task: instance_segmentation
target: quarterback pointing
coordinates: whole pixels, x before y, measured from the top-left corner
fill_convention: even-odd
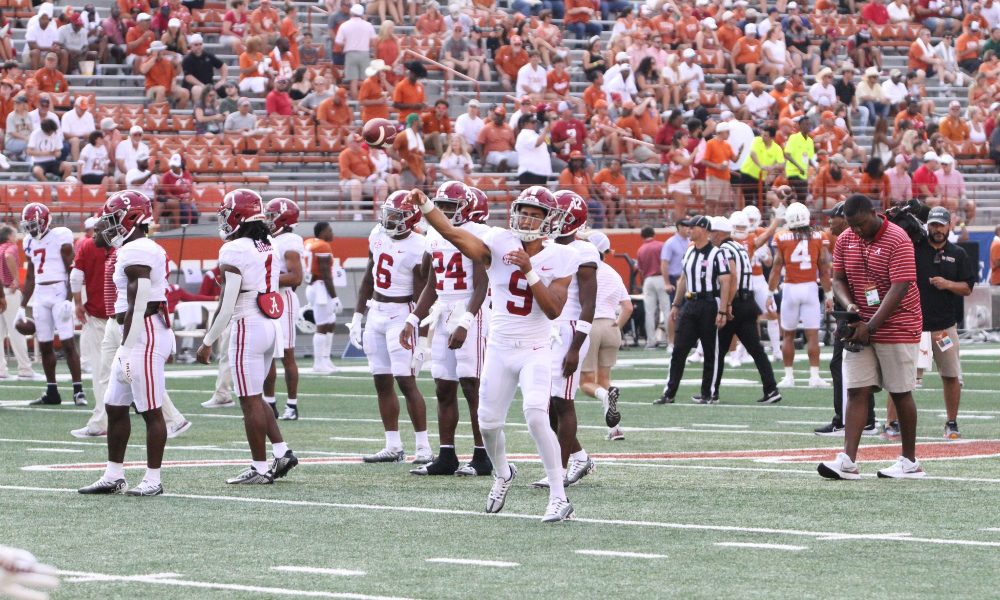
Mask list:
[[[496,513],[502,510],[518,470],[507,459],[503,427],[517,387],[521,388],[524,416],[549,481],[549,501],[542,522],[556,522],[570,518],[575,510],[565,494],[559,444],[550,424],[548,410],[551,379],[550,321],[559,317],[566,303],[567,289],[579,265],[574,249],[549,241],[559,230],[560,212],[552,193],[542,186],[532,186],[525,189],[512,204],[509,230],[493,227],[480,236],[452,225],[447,217],[419,190],[410,191],[410,199],[425,215],[429,224],[468,257],[487,268],[493,305],[481,384],[479,420],[487,451],[494,467],[494,481],[486,502],[486,512]]]

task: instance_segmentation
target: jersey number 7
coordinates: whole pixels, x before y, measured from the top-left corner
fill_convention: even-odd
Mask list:
[[[40,260],[38,265],[37,272],[38,274],[42,274],[44,269],[44,265],[46,257],[46,248],[40,248],[33,251],[33,255],[40,256]]]

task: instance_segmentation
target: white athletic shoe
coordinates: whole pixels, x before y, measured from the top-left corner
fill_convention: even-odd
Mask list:
[[[415,457],[411,464],[419,465],[428,464],[434,461],[434,456],[433,452],[429,447],[421,448],[416,448]]]
[[[571,503],[565,499],[554,499],[549,502],[542,520],[543,523],[549,523],[558,522],[573,519],[574,509]]]
[[[311,373],[316,374],[326,375],[330,374],[335,373],[337,369],[336,369],[334,365],[328,361],[316,361],[311,369]]]
[[[101,431],[95,430],[86,425],[84,428],[76,429],[70,432],[73,437],[87,439],[85,438],[106,437],[107,433],[106,431]]]
[[[547,489],[550,487],[549,482],[547,476],[539,480],[532,483],[532,487],[538,489]]]
[[[509,478],[505,479],[498,475],[494,474],[494,481],[487,499],[486,508],[486,513],[498,513],[503,509],[505,502],[507,493],[508,493],[516,476],[517,468],[512,464],[509,465],[511,473]]]
[[[817,470],[822,477],[830,479],[851,480],[859,480],[861,477],[856,464],[844,453],[838,453],[836,459],[832,461],[827,461],[820,463]]]
[[[808,386],[810,388],[827,388],[832,387],[830,383],[824,379],[820,377],[812,377],[809,379]]]
[[[139,485],[126,491],[124,495],[131,496],[136,496],[145,497],[162,495],[164,491],[161,484],[153,484],[145,480],[143,480]]]
[[[223,408],[235,406],[235,403],[232,398],[221,398],[215,395],[214,395],[207,401],[200,404],[204,408]]]
[[[689,363],[698,363],[704,361],[704,357],[702,351],[695,351],[688,356],[687,361]]]
[[[901,455],[892,466],[885,469],[879,470],[877,474],[879,478],[910,479],[916,479],[925,477],[926,473],[918,461],[911,461]]]
[[[727,356],[726,361],[727,365],[732,368],[738,368],[742,366],[742,361],[731,353]]]
[[[191,428],[192,424],[190,421],[185,420],[180,423],[173,426],[168,426],[167,437],[169,439],[173,439],[178,437],[182,435]]]
[[[616,426],[616,427],[610,429],[607,435],[607,439],[613,441],[621,441],[625,439],[625,435],[622,429]]]
[[[795,387],[795,378],[786,376],[780,380],[777,384],[779,388],[790,388]]]
[[[593,472],[595,468],[595,463],[589,457],[585,460],[580,460],[570,459],[565,481],[566,485],[571,486],[576,484],[584,477]]]

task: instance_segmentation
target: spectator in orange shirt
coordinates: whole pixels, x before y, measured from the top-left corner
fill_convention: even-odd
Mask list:
[[[262,49],[265,42],[262,37],[252,36],[246,39],[245,50],[239,57],[240,80],[238,86],[240,93],[264,94],[268,86],[273,72],[268,66],[269,58],[266,62]]]
[[[617,220],[617,216],[624,210],[627,224],[632,227],[635,218],[628,209],[623,207],[623,203],[626,193],[626,179],[622,171],[622,162],[616,158],[610,161],[607,167],[598,172],[593,178],[595,196],[588,204],[589,209],[596,219],[600,214],[603,224],[605,218],[612,223]]]
[[[515,136],[513,131],[506,121],[506,110],[503,105],[499,103],[489,114],[489,120],[479,132],[476,143],[479,156],[482,162],[482,170],[486,171],[489,167],[494,167],[497,171],[506,172],[518,165],[517,153],[514,149],[515,143]]]
[[[869,198],[878,199],[883,210],[890,206],[889,198],[890,186],[889,178],[885,173],[885,168],[880,157],[872,157],[866,164],[861,174],[857,192],[867,195]]]
[[[546,76],[546,88],[544,96],[545,100],[550,102],[569,101],[573,103],[579,110],[583,110],[582,102],[577,98],[572,97],[568,95],[569,89],[570,78],[569,74],[566,70],[566,62],[563,57],[557,56],[553,59],[552,68]]]
[[[362,199],[362,195],[372,196],[376,205],[380,204],[387,194],[387,186],[384,180],[379,179],[375,164],[367,152],[363,149],[361,136],[356,133],[351,133],[347,138],[346,148],[340,152],[338,159],[340,171],[341,189],[346,194],[353,205],[358,205]]]
[[[151,17],[148,13],[140,13],[137,18],[135,27],[130,27],[126,35],[126,63],[132,68],[133,72],[138,72],[137,64],[144,60],[149,50],[151,44],[155,39],[155,33],[150,29]]]
[[[422,125],[420,114],[412,113],[406,118],[406,128],[397,134],[392,147],[395,159],[400,161],[402,168],[400,176],[401,186],[405,189],[423,185],[426,180],[425,163],[424,159],[425,149],[421,133]]]
[[[517,79],[518,71],[529,62],[529,54],[522,46],[522,41],[520,36],[515,35],[510,37],[510,44],[499,48],[494,55],[494,60],[502,88],[508,91],[513,89],[513,86]]]
[[[406,78],[397,83],[393,92],[393,107],[398,110],[398,117],[401,122],[408,122],[407,118],[412,114],[417,114],[426,107],[424,89],[418,80],[427,77],[427,70],[420,61],[411,61],[404,64],[407,70]]]
[[[722,24],[716,32],[716,37],[722,47],[726,52],[731,53],[736,43],[742,35],[742,33],[737,25],[732,11],[726,10],[721,17]]]
[[[620,155],[620,142],[617,131],[613,127],[613,123],[608,114],[608,104],[604,99],[597,101],[595,108],[595,113],[592,117],[587,131],[588,153],[593,154],[610,154],[614,156]]]
[[[566,189],[574,192],[581,196],[584,200],[589,200],[592,196],[592,185],[591,176],[586,167],[586,160],[582,152],[578,151],[574,151],[570,154],[567,167],[562,170],[558,178],[558,184],[560,189]]]
[[[949,109],[948,114],[941,119],[939,123],[939,133],[946,139],[955,144],[961,144],[969,139],[970,128],[968,124],[961,114],[961,104],[956,100],[949,102]]]
[[[821,117],[821,124],[812,131],[810,135],[813,139],[816,151],[824,149],[831,155],[841,153],[844,145],[844,141],[848,138],[848,133],[844,130],[836,126],[836,117],[833,111],[827,110],[822,112]]]
[[[433,39],[443,39],[447,34],[447,26],[444,17],[440,12],[438,3],[434,1],[426,3],[426,9],[422,15],[416,19],[414,27],[417,34],[423,37]]]
[[[643,101],[638,107],[632,102],[625,102],[621,108],[621,115],[614,125],[627,136],[648,143],[648,145],[634,141],[625,140],[626,150],[636,162],[656,164],[659,156],[652,148],[654,138],[644,134],[636,113],[637,110],[644,110],[651,99]]]
[[[980,22],[974,20],[969,23],[968,28],[955,40],[955,56],[959,67],[968,73],[975,73],[981,64],[980,53],[983,44],[982,39]]]
[[[847,170],[847,160],[842,154],[832,154],[826,164],[821,167],[818,174],[812,181],[812,194],[817,208],[824,210],[830,208],[854,192],[857,183]]]
[[[40,92],[55,93],[59,93],[68,91],[68,85],[64,75],[57,69],[58,59],[58,55],[54,52],[48,52],[45,56],[43,68],[35,72],[33,76],[38,84],[38,88]]]
[[[600,3],[596,0],[564,0],[564,27],[578,39],[586,39],[601,33],[601,26],[597,21],[600,16]]]
[[[393,90],[386,77],[389,67],[380,59],[373,59],[365,72],[366,78],[359,88],[358,100],[362,124],[374,118],[389,118],[389,101]]]
[[[588,118],[596,113],[597,103],[603,101],[605,104],[605,109],[607,109],[607,97],[602,88],[604,82],[603,73],[598,71],[589,76],[591,79],[591,84],[584,91],[582,97]]]
[[[280,25],[280,15],[271,5],[271,0],[260,0],[258,8],[251,12],[249,19],[250,30],[252,35],[262,36],[266,39],[269,45],[273,43],[278,36],[278,32]]]
[[[762,54],[761,42],[757,35],[757,28],[755,24],[751,22],[745,25],[744,29],[745,35],[736,42],[731,53],[731,58],[734,68],[738,69],[744,72],[748,81],[755,81],[757,69],[761,61],[761,52]]]
[[[705,197],[707,214],[720,214],[731,209],[730,161],[736,156],[728,142],[729,132],[729,125],[725,121],[717,125],[715,129],[715,136],[706,143],[701,164],[705,167],[706,181]]]
[[[452,133],[452,124],[448,115],[449,103],[443,99],[438,99],[435,103],[434,108],[421,114],[423,139],[427,153],[437,156],[441,156],[447,146],[449,137]]]
[[[156,102],[174,101],[178,109],[185,109],[191,93],[177,82],[177,71],[172,54],[166,51],[166,45],[157,40],[150,45],[148,56],[143,61],[140,66],[140,71],[145,77],[145,83],[146,97]]]
[[[337,88],[336,92],[330,97],[322,101],[317,108],[316,117],[318,123],[333,125],[340,129],[339,133],[345,136],[353,121],[353,115],[347,101],[347,90],[343,88]]]

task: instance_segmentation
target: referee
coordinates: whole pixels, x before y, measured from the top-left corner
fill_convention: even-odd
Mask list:
[[[679,223],[691,228],[690,237],[692,244],[683,257],[683,268],[669,317],[677,323],[668,381],[662,396],[653,404],[666,404],[673,403],[683,372],[687,356],[697,343],[701,342],[704,355],[704,363],[700,395],[692,397],[693,401],[701,404],[714,403],[713,390],[715,384],[718,329],[725,325],[730,309],[728,300],[731,296],[732,277],[728,262],[721,251],[713,246],[709,238],[711,223],[708,217],[697,215]],[[681,309],[681,300],[686,300]]]
[[[712,401],[716,402],[724,368],[724,359],[734,336],[738,338],[754,361],[761,378],[764,395],[756,401],[760,404],[773,404],[779,402],[782,398],[779,392],[772,367],[760,340],[758,320],[761,312],[755,298],[751,283],[752,265],[745,247],[731,238],[732,227],[728,218],[720,216],[712,218],[712,242],[723,253],[733,277],[728,299],[723,295],[722,304],[730,304],[731,308],[727,323],[718,332],[717,364]]]

